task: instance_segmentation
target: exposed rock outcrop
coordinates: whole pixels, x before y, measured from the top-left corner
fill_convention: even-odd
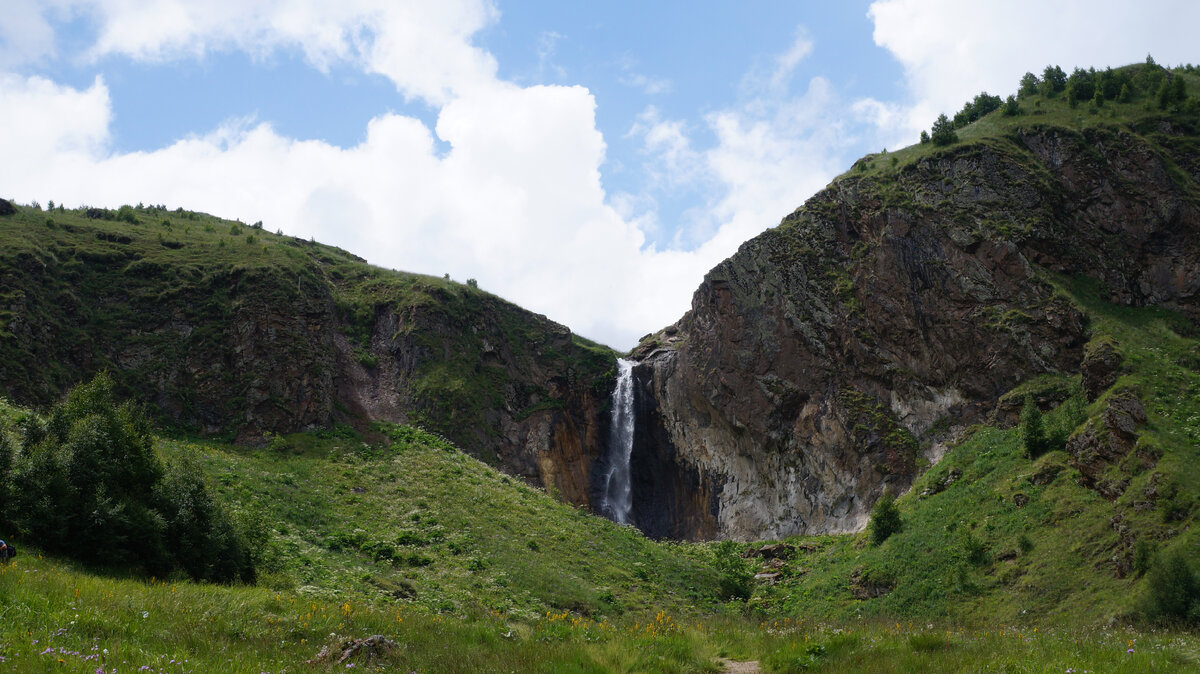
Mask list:
[[[1109,338],[1101,338],[1090,341],[1086,346],[1084,352],[1084,358],[1081,364],[1081,374],[1083,388],[1088,401],[1093,402],[1106,390],[1116,382],[1121,364],[1121,355],[1117,352],[1115,342]]]
[[[1083,430],[1074,435],[1068,440],[1066,449],[1071,457],[1071,465],[1080,471],[1080,484],[1093,489],[1109,500],[1115,500],[1123,494],[1130,480],[1118,467],[1125,457],[1135,450],[1139,427],[1146,423],[1146,413],[1140,401],[1131,394],[1116,392],[1110,400],[1103,417],[1091,420]],[[1149,466],[1157,460],[1157,456],[1147,455],[1140,458]]]
[[[843,176],[774,228],[744,244],[736,255],[714,268],[694,295],[691,309],[672,329],[645,340],[635,352],[641,376],[656,401],[658,432],[670,444],[675,468],[709,486],[717,536],[744,539],[860,530],[881,490],[907,488],[922,454],[935,461],[939,444],[957,428],[986,419],[1003,393],[1036,374],[1079,372],[1087,330],[1082,314],[1055,291],[1045,272],[1098,277],[1110,301],[1132,305],[1159,304],[1197,318],[1196,292],[1200,287],[1200,214],[1190,185],[1179,185],[1163,156],[1195,150],[1166,138],[1151,141],[1129,130],[1105,129],[1078,132],[1032,127],[997,142],[956,147],[910,165],[885,178]],[[694,512],[672,516],[695,521]]]

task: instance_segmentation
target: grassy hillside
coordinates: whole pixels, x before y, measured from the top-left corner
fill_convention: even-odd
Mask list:
[[[252,510],[270,528],[271,540],[264,565],[269,586],[327,599],[394,600],[432,612],[499,612],[528,618],[566,610],[578,615],[646,615],[666,608],[674,613],[701,609],[719,600],[719,581],[709,548],[650,542],[634,529],[620,526],[559,502],[467,456],[443,440],[411,427],[379,426],[385,441],[369,446],[352,434],[294,435],[284,449],[253,450],[175,440],[164,440],[160,449],[168,460],[192,459],[212,478],[219,492],[239,508]]]
[[[614,352],[469,284],[375,267],[339,249],[200,213],[141,205],[114,210],[32,206],[0,218],[0,395],[40,408],[58,399],[67,388],[101,370],[110,369],[125,394],[151,404],[161,422],[182,431],[251,441],[268,432],[287,432],[344,422],[364,429],[370,419],[410,420],[446,434],[471,452],[494,461],[499,450],[510,449],[498,435],[501,419],[523,420],[539,410],[568,410],[605,396],[613,374]]]
[[[199,214],[147,208],[95,213],[25,208],[0,220],[0,388],[26,401],[46,404],[86,373],[110,367],[127,392],[152,402],[180,424],[155,447],[167,463],[191,463],[258,540],[258,585],[217,585],[134,577],[125,569],[87,567],[39,554],[38,542],[4,532],[24,553],[0,571],[0,671],[153,672],[345,671],[349,666],[404,671],[721,672],[721,659],[758,660],[765,671],[1074,671],[1143,672],[1200,669],[1200,642],[1193,631],[1151,625],[1140,614],[1156,561],[1174,555],[1200,560],[1196,486],[1200,484],[1200,328],[1171,311],[1110,305],[1097,282],[1043,275],[1088,317],[1093,345],[1112,344],[1121,358],[1119,377],[1090,404],[1077,374],[1048,375],[1019,385],[1004,400],[1040,400],[1046,427],[1062,433],[1062,442],[1036,458],[1025,455],[1021,429],[1003,421],[973,427],[897,501],[904,526],[878,546],[862,534],[791,538],[778,560],[739,557],[763,545],[662,543],[572,507],[467,455],[443,437],[406,425],[333,423],[354,410],[336,410],[321,431],[272,435],[264,448],[237,446],[185,430],[233,433],[245,408],[282,401],[247,402],[252,377],[224,355],[243,319],[273,305],[290,314],[324,316],[367,372],[378,366],[380,316],[423,316],[395,330],[419,351],[447,354],[412,371],[413,419],[469,440],[497,432],[488,411],[516,404],[515,417],[566,406],[548,386],[513,381],[490,342],[470,329],[479,315],[489,315],[486,333],[537,346],[539,367],[557,377],[569,371],[599,392],[610,375],[611,352],[554,328],[471,286],[372,268],[345,252]],[[898,167],[983,144],[1016,153],[1011,137],[1032,125],[1050,125],[1070,133],[1139,134],[1195,157],[1194,113],[1165,110],[1144,90],[1126,101],[1071,107],[1062,96],[1024,96],[1021,115],[993,113],[962,129],[950,150],[923,145],[865,158],[844,178],[889,183]],[[1109,455],[1090,450],[1089,435],[1104,438],[1114,410],[1135,400],[1146,414],[1127,450]],[[341,643],[373,634],[396,640],[397,648],[379,659],[336,662]],[[268,350],[307,349],[305,333],[290,323]],[[0,433],[16,435],[24,408],[0,403]],[[319,379],[331,362],[310,361],[299,374]],[[224,393],[218,410],[197,398],[199,389]],[[195,372],[175,366],[190,359],[218,364]],[[1176,166],[1183,186],[1198,167]],[[1179,73],[1191,91],[1200,86],[1191,71]],[[335,657],[307,664],[325,646]],[[512,353],[507,365],[533,362]],[[156,330],[132,330],[150,320]]]
[[[1029,93],[1016,99],[1017,111],[1008,115],[1003,106],[954,131],[958,140],[943,146],[927,142],[868,155],[855,162],[852,168],[840,177],[861,176],[886,177],[895,175],[900,168],[940,154],[955,146],[981,144],[1001,149],[1016,150],[1012,135],[1027,128],[1052,127],[1079,133],[1095,130],[1127,130],[1156,139],[1169,149],[1195,148],[1196,139],[1193,126],[1197,118],[1197,103],[1200,99],[1200,70],[1191,67],[1171,69],[1169,77],[1181,79],[1190,98],[1164,106],[1158,101],[1157,88],[1168,71],[1157,65],[1138,64],[1120,68],[1114,71],[1128,78],[1130,93],[1127,99],[1107,99],[1099,107],[1090,99],[1072,104],[1064,91],[1053,93]],[[1162,128],[1163,121],[1192,123],[1183,129]]]
[[[251,449],[198,440],[162,439],[157,447],[167,462],[192,461],[233,509],[249,513],[267,532],[258,587],[193,584],[180,578],[142,579],[38,556],[35,542],[16,540],[26,552],[0,573],[0,671],[132,671],[294,671],[326,647],[379,632],[402,645],[374,665],[421,671],[721,671],[720,658],[758,660],[765,671],[1066,671],[1175,671],[1200,664],[1200,641],[1183,633],[1108,626],[1108,618],[1132,615],[1146,583],[1136,572],[1118,579],[1110,562],[1122,539],[1113,527],[1114,516],[1158,550],[1195,549],[1194,507],[1185,503],[1200,460],[1195,447],[1200,375],[1193,360],[1200,342],[1176,316],[1156,310],[1114,307],[1098,300],[1090,284],[1061,282],[1062,292],[1089,312],[1095,334],[1117,342],[1127,370],[1109,394],[1083,410],[1096,418],[1117,391],[1135,391],[1149,412],[1142,443],[1160,452],[1153,467],[1133,461],[1114,467],[1132,480],[1124,496],[1111,503],[1083,485],[1063,450],[1028,460],[1016,429],[979,427],[899,501],[905,527],[875,548],[866,534],[789,539],[796,552],[782,562],[778,584],[756,583],[745,603],[725,590],[744,568],[730,553],[758,546],[654,543],[634,531],[570,508],[464,455],[442,439],[411,427],[380,425],[371,445],[349,429],[279,438],[271,448]],[[1139,507],[1151,479],[1165,486],[1176,479],[1184,496]],[[1069,378],[1030,384],[1078,392],[1078,383]],[[921,496],[957,468],[961,476],[937,493]],[[1049,466],[1062,466],[1047,484],[1032,481]],[[1072,405],[1064,403],[1046,417],[1052,428]],[[315,669],[345,671],[344,663],[322,662]],[[1013,499],[1018,492],[1030,499],[1020,508]],[[6,405],[5,419],[23,412]]]

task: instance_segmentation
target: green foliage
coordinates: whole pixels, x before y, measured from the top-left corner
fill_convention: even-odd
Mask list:
[[[718,573],[720,592],[721,597],[725,600],[739,600],[743,601],[750,598],[754,573],[749,563],[739,555],[739,546],[732,541],[726,540],[718,542],[713,550],[714,558],[714,567]]]
[[[40,420],[29,420],[14,469],[13,482],[17,493],[16,516],[19,526],[45,548],[91,562],[143,563],[148,571],[161,573],[167,564],[162,543],[162,522],[153,509],[153,487],[162,476],[162,467],[153,451],[148,425],[133,406],[116,404],[111,377],[103,373],[88,383],[77,387],[54,410],[42,429]]]
[[[968,101],[964,106],[955,116],[953,120],[953,127],[957,129],[974,122],[1002,106],[1002,99],[998,96],[991,95],[986,92],[980,92],[972,101]]]
[[[1036,75],[1031,72],[1026,72],[1021,78],[1018,91],[1018,97],[1024,98],[1038,94],[1039,85],[1039,81]]]
[[[1095,73],[1091,70],[1085,70],[1076,67],[1067,80],[1067,89],[1068,95],[1078,101],[1086,101],[1092,99],[1096,90],[1095,83]]]
[[[1052,97],[1066,88],[1067,82],[1067,75],[1059,66],[1055,65],[1045,67],[1039,87],[1039,93],[1047,97]]]
[[[945,114],[941,114],[937,119],[932,126],[930,138],[932,143],[936,146],[944,146],[949,145],[958,141],[958,137],[955,132],[953,123],[947,118]]]
[[[1023,554],[1029,554],[1034,548],[1034,543],[1026,532],[1023,532],[1018,536],[1017,543],[1019,551]]]
[[[256,575],[249,541],[235,526],[230,516],[211,496],[198,469],[190,461],[180,460],[169,466],[163,478],[155,487],[155,496],[159,511],[165,523],[165,543],[177,563],[195,580],[220,581],[239,579],[245,582],[254,582]]]
[[[1021,442],[1026,458],[1034,459],[1045,453],[1049,447],[1044,428],[1042,413],[1032,395],[1027,395],[1020,417],[1020,428]]]
[[[987,545],[966,526],[959,528],[959,547],[965,561],[972,566],[982,566],[988,563],[990,557]]]
[[[148,573],[162,575],[178,564],[199,580],[253,579],[253,569],[245,563],[240,541],[221,509],[208,499],[203,483],[192,473],[165,470],[154,449],[149,423],[136,406],[117,403],[112,378],[102,372],[89,382],[75,387],[44,421],[31,415],[22,420],[20,449],[12,466],[11,481],[13,492],[12,517],[21,533],[30,541],[47,550],[92,563],[138,566]],[[229,557],[243,559],[231,566],[225,563]]]
[[[926,144],[930,142],[930,137],[928,131],[922,130],[920,133],[920,144]]]
[[[11,500],[11,483],[10,478],[13,461],[13,449],[7,433],[0,429],[0,531],[10,531],[13,525],[10,508]]]
[[[1142,576],[1149,570],[1157,555],[1157,547],[1155,543],[1145,538],[1139,538],[1136,543],[1134,549],[1134,556],[1132,568],[1135,576]]]
[[[134,210],[130,205],[122,205],[117,211],[116,216],[116,220],[132,224],[137,224],[137,219]]]
[[[1144,600],[1143,609],[1144,614],[1150,621],[1200,624],[1200,577],[1191,566],[1191,560],[1195,557],[1184,554],[1180,549],[1169,553],[1159,555],[1147,575],[1147,594]]]
[[[1010,95],[1006,98],[1003,108],[1003,114],[1006,116],[1015,116],[1021,114],[1022,111],[1017,97]]]
[[[466,285],[472,288],[478,288],[478,284],[477,280],[473,278],[469,278],[466,282]]]
[[[895,499],[891,492],[885,490],[872,509],[869,525],[871,539],[874,545],[880,545],[893,534],[902,530],[903,522],[899,510],[895,503]]]

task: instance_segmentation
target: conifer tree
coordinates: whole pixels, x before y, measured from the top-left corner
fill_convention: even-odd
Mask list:
[[[1020,419],[1020,434],[1025,456],[1033,460],[1044,453],[1047,445],[1042,414],[1036,403],[1031,395],[1027,395],[1025,400]]]

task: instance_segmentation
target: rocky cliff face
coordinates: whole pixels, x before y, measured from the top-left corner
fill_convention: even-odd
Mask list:
[[[1197,319],[1200,282],[1200,158],[1191,132],[1165,121],[1137,129],[1095,129],[1079,133],[1052,128],[1030,128],[998,140],[954,147],[881,175],[845,176],[711,271],[693,297],[692,308],[677,324],[639,344],[637,374],[652,408],[645,434],[659,439],[634,450],[674,470],[695,497],[676,513],[667,507],[685,502],[662,500],[659,529],[684,537],[772,538],[798,533],[855,531],[865,526],[870,507],[883,489],[904,490],[923,461],[937,461],[947,441],[966,425],[983,420],[1003,393],[1034,374],[1078,371],[1087,330],[1082,314],[1054,292],[1053,275],[1091,275],[1115,303],[1164,305]]]

